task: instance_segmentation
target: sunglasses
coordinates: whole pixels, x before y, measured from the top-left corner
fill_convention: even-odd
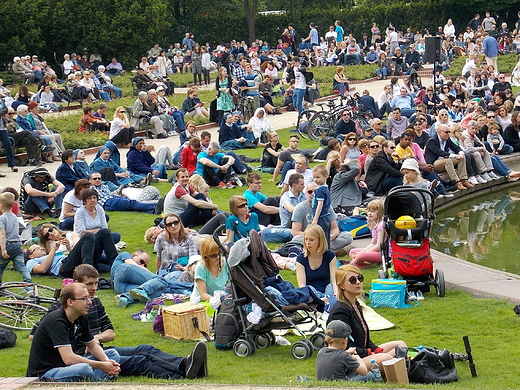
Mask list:
[[[351,115],[349,114],[343,114],[342,116],[344,117],[349,116]]]
[[[314,190],[307,190],[308,195],[309,194],[313,194],[314,192]]]
[[[176,226],[180,224],[180,221],[178,220],[173,221],[168,223],[163,224],[167,227],[171,227],[175,225]]]
[[[41,248],[36,247],[38,248],[34,248],[32,251],[28,251],[28,256],[30,256],[37,250]]]
[[[454,108],[460,108],[460,106],[458,105],[453,105]]]
[[[243,203],[245,204],[238,205],[237,208],[247,208],[247,203]]]
[[[220,257],[220,253],[216,253],[218,254],[207,255],[207,257],[211,259],[215,259],[219,257]]]
[[[388,146],[389,149],[394,149],[397,147],[393,146]]]
[[[139,264],[145,266],[146,268],[146,261],[141,258],[138,258],[139,262]]]
[[[487,118],[495,118],[495,116],[487,116]]]
[[[357,284],[358,280],[361,283],[363,283],[364,279],[364,276],[361,274],[360,274],[356,276],[350,276],[348,280],[350,284],[354,284],[353,285]]]
[[[118,113],[126,113],[126,111],[118,111]]]
[[[450,133],[449,129],[448,131],[442,131],[442,133],[449,134],[450,134]]]
[[[100,180],[101,180],[100,176],[98,179],[98,177],[94,177],[90,179],[93,180],[97,180],[95,181]]]
[[[49,227],[48,231],[46,231],[48,232],[44,234],[46,235],[44,235],[47,240],[55,229],[54,227]]]
[[[376,149],[380,147],[380,145],[370,145],[369,147],[372,149]]]
[[[444,114],[440,114],[440,116],[447,116],[447,114],[443,113]]]
[[[348,141],[355,141],[358,139],[354,138],[348,138]]]

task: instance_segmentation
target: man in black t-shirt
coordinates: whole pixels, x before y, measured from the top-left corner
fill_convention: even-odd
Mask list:
[[[37,376],[44,381],[67,382],[82,381],[86,380],[99,381],[117,376],[120,372],[119,361],[119,354],[114,350],[104,351],[93,336],[86,316],[91,302],[86,286],[79,283],[71,283],[63,288],[60,297],[60,309],[49,314],[43,319],[34,336],[31,346],[27,372],[27,376]],[[89,349],[89,354],[84,354],[85,346]]]

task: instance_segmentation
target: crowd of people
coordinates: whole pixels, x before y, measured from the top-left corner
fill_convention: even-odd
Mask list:
[[[225,245],[230,248],[256,230],[265,242],[292,244],[289,256],[274,255],[279,267],[295,270],[298,289],[306,287],[318,298],[330,298],[331,310],[326,329],[327,348],[321,350],[317,360],[317,379],[372,380],[367,368],[372,358],[380,363],[393,357],[396,346],[407,346],[402,340],[377,345],[372,341],[357,297],[362,293],[363,274],[359,270],[381,262],[383,202],[375,197],[384,196],[390,189],[403,184],[432,190],[436,197],[453,197],[453,193],[504,177],[511,181],[520,180],[520,172],[512,171],[498,155],[520,151],[520,111],[503,74],[490,74],[496,68],[469,69],[467,77],[447,81],[438,69],[432,84],[424,88],[412,65],[404,62],[411,74],[401,82],[395,75],[379,97],[369,128],[356,129],[350,111],[345,109],[337,123],[334,137],[316,151],[299,149],[299,136],[293,133],[284,147],[266,113],[277,113],[267,95],[262,95],[253,68],[266,62],[265,70],[281,59],[264,57],[262,42],[255,42],[249,50],[234,42],[222,47],[216,86],[220,128],[217,141],[208,131],[198,132],[193,121],[185,122],[185,116],[209,115],[193,87],[179,111],[170,106],[165,96],[171,87],[165,73],[162,81],[141,79],[145,85],[130,111],[118,106],[110,123],[105,117],[106,105],[86,106],[80,122],[82,131],[110,131],[110,139],[88,165],[84,151],[65,149],[58,134],[47,134],[28,127],[39,116],[22,103],[6,113],[24,145],[35,168],[24,175],[20,191],[7,186],[0,195],[0,247],[2,251],[0,281],[7,263],[11,260],[26,282],[34,275],[72,277],[74,282],[61,290],[60,307],[48,314],[35,330],[27,374],[54,381],[101,380],[119,375],[152,375],[157,377],[192,378],[207,376],[206,346],[199,343],[187,358],[170,355],[146,345],[130,348],[99,348],[100,343],[113,341],[116,335],[100,301],[95,295],[99,272],[109,272],[119,307],[147,302],[166,293],[187,295],[192,302],[203,303],[211,315],[224,295],[229,275],[222,251],[211,236],[218,226],[225,225]],[[305,58],[305,46],[320,47],[320,39],[314,24],[298,48],[298,37],[292,25],[283,34],[278,50],[286,56],[285,82],[293,81],[294,107],[301,111],[308,81],[305,76],[313,60]],[[109,230],[107,211],[135,211],[165,215],[144,233],[145,241],[154,244],[155,261],[144,249],[118,253],[121,234]],[[39,225],[38,240],[23,255],[18,228],[12,221],[21,212],[59,217],[59,226],[47,222]],[[338,219],[352,214],[357,207],[365,207],[372,241],[364,248],[348,249],[353,240],[352,233],[338,229]],[[185,62],[174,64],[181,45],[173,45],[167,53],[156,44],[140,64],[138,74],[143,76],[157,65],[159,72],[190,69]],[[270,184],[276,183],[281,192],[274,197],[263,194],[263,177],[232,150],[262,147],[259,169],[272,175]],[[167,138],[173,130],[179,134],[180,148],[173,152],[166,143],[156,150],[134,134],[144,116],[151,126],[148,137]],[[191,55],[191,67],[196,82],[205,71],[205,49],[187,35],[181,46]],[[232,88],[258,100],[258,109],[247,124],[235,110]],[[210,188],[224,189],[245,186],[244,193],[229,198],[229,212],[224,212],[210,197]],[[101,66],[101,58],[92,57],[82,77],[89,79],[91,67],[95,76],[117,68]],[[330,44],[347,42],[338,20],[324,39]],[[175,169],[172,186],[164,198],[151,183],[168,180],[167,169]],[[54,176],[41,165],[42,151],[50,153],[50,160],[62,160]],[[402,49],[390,25],[388,47],[393,56]],[[223,53],[231,57],[232,49],[237,51],[238,65],[233,70]],[[449,22],[442,32],[446,43],[456,30]],[[123,169],[117,144],[129,147]],[[361,62],[355,53],[346,54],[342,63]],[[373,45],[380,33],[374,24],[373,32]],[[289,55],[300,48],[304,57]],[[379,119],[387,115],[386,127]],[[277,73],[266,80],[274,83]],[[310,168],[310,160],[320,163]],[[341,260],[348,253],[351,261]]]

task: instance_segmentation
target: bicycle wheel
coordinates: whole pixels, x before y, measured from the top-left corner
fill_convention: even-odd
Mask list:
[[[45,307],[24,301],[0,301],[0,327],[3,327],[16,330],[31,330],[36,323],[47,313],[47,309]]]
[[[46,303],[53,303],[55,300],[56,289],[48,286],[33,283],[15,282],[7,282],[0,285],[0,296],[12,297],[13,298],[25,300],[30,300],[37,304]]]
[[[306,138],[310,137],[309,136],[308,127],[310,123],[310,119],[318,112],[314,110],[304,110],[298,115],[298,119],[296,124],[296,128],[301,137]]]
[[[330,136],[334,134],[334,127],[331,123],[330,117],[324,113],[318,112],[311,118],[310,123],[308,127],[308,132],[310,140],[318,140],[325,136]]]

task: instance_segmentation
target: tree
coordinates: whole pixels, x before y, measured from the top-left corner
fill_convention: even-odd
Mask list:
[[[254,42],[256,38],[256,27],[255,25],[258,8],[258,0],[244,0],[244,10],[247,23],[248,27],[249,39],[249,43]]]

